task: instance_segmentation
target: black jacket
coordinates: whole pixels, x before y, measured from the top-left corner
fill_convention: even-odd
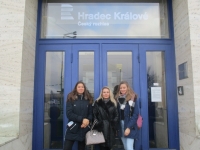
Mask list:
[[[84,118],[86,118],[90,120],[91,123],[92,119],[92,104],[89,104],[89,101],[84,99],[84,98],[79,96],[76,100],[68,101],[67,100],[66,112],[68,120],[68,122],[73,121],[76,125],[72,128],[74,129],[67,127],[67,129],[65,137],[66,140],[70,140],[81,141],[85,140],[85,136],[86,132],[90,129],[88,127],[84,128],[81,128],[81,125]]]
[[[101,146],[113,148],[111,147],[114,145],[116,129],[118,118],[118,114],[117,107],[110,101],[109,101],[106,103],[105,104],[101,98],[100,100],[96,101],[94,105],[93,112],[94,115],[94,119],[97,119],[98,123],[95,125],[95,129],[99,130],[97,131],[102,131],[106,142],[101,144]]]

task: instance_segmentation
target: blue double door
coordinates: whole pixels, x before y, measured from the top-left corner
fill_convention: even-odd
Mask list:
[[[94,100],[99,96],[101,88],[108,85],[115,94],[114,88],[122,81],[127,81],[137,94],[140,106],[141,113],[144,119],[143,126],[140,130],[140,136],[136,143],[136,149],[155,149],[178,148],[179,144],[174,141],[178,140],[178,127],[176,95],[175,74],[175,68],[170,67],[175,65],[174,60],[174,53],[170,50],[172,45],[158,44],[160,45],[142,44],[133,44],[129,43],[123,44],[105,44],[100,43],[96,44],[42,44],[38,47],[36,62],[35,87],[34,108],[33,141],[33,149],[41,150],[44,149],[62,149],[67,121],[66,112],[66,96],[74,87],[77,81],[82,81],[86,84],[87,88],[94,98]],[[161,133],[167,134],[163,136]]]

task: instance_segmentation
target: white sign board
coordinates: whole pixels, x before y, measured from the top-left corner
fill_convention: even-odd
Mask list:
[[[161,87],[151,87],[151,102],[162,102],[161,91]]]
[[[47,30],[44,32],[47,32],[48,36],[54,35],[56,31],[56,36],[60,36],[63,37],[63,34],[67,34],[68,36],[76,30],[76,37],[85,37],[87,38],[91,36],[94,37],[104,36],[105,37],[147,37],[145,36],[152,37],[160,37],[161,33],[160,24],[161,20],[160,15],[160,8],[159,3],[48,3],[47,16],[44,17],[47,19]]]

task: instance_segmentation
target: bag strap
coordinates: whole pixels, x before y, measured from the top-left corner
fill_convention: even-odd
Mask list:
[[[140,108],[140,98],[137,99],[138,103],[137,106],[132,107],[130,105],[130,112],[129,116],[132,116],[133,112],[135,108],[136,107],[138,107],[139,113],[139,115],[141,115]]]
[[[137,106],[139,111],[139,115],[141,115],[140,109],[141,107],[140,108],[141,104],[140,98],[138,98],[138,106]]]
[[[135,108],[131,106],[130,107],[129,117],[131,117],[133,115],[134,111]]]
[[[97,122],[97,120],[95,119],[90,130],[92,130]]]

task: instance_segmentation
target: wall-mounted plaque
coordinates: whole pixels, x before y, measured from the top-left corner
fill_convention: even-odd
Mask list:
[[[178,69],[179,73],[179,80],[181,80],[187,78],[188,78],[188,67],[187,62],[183,63],[178,66],[179,71]]]

